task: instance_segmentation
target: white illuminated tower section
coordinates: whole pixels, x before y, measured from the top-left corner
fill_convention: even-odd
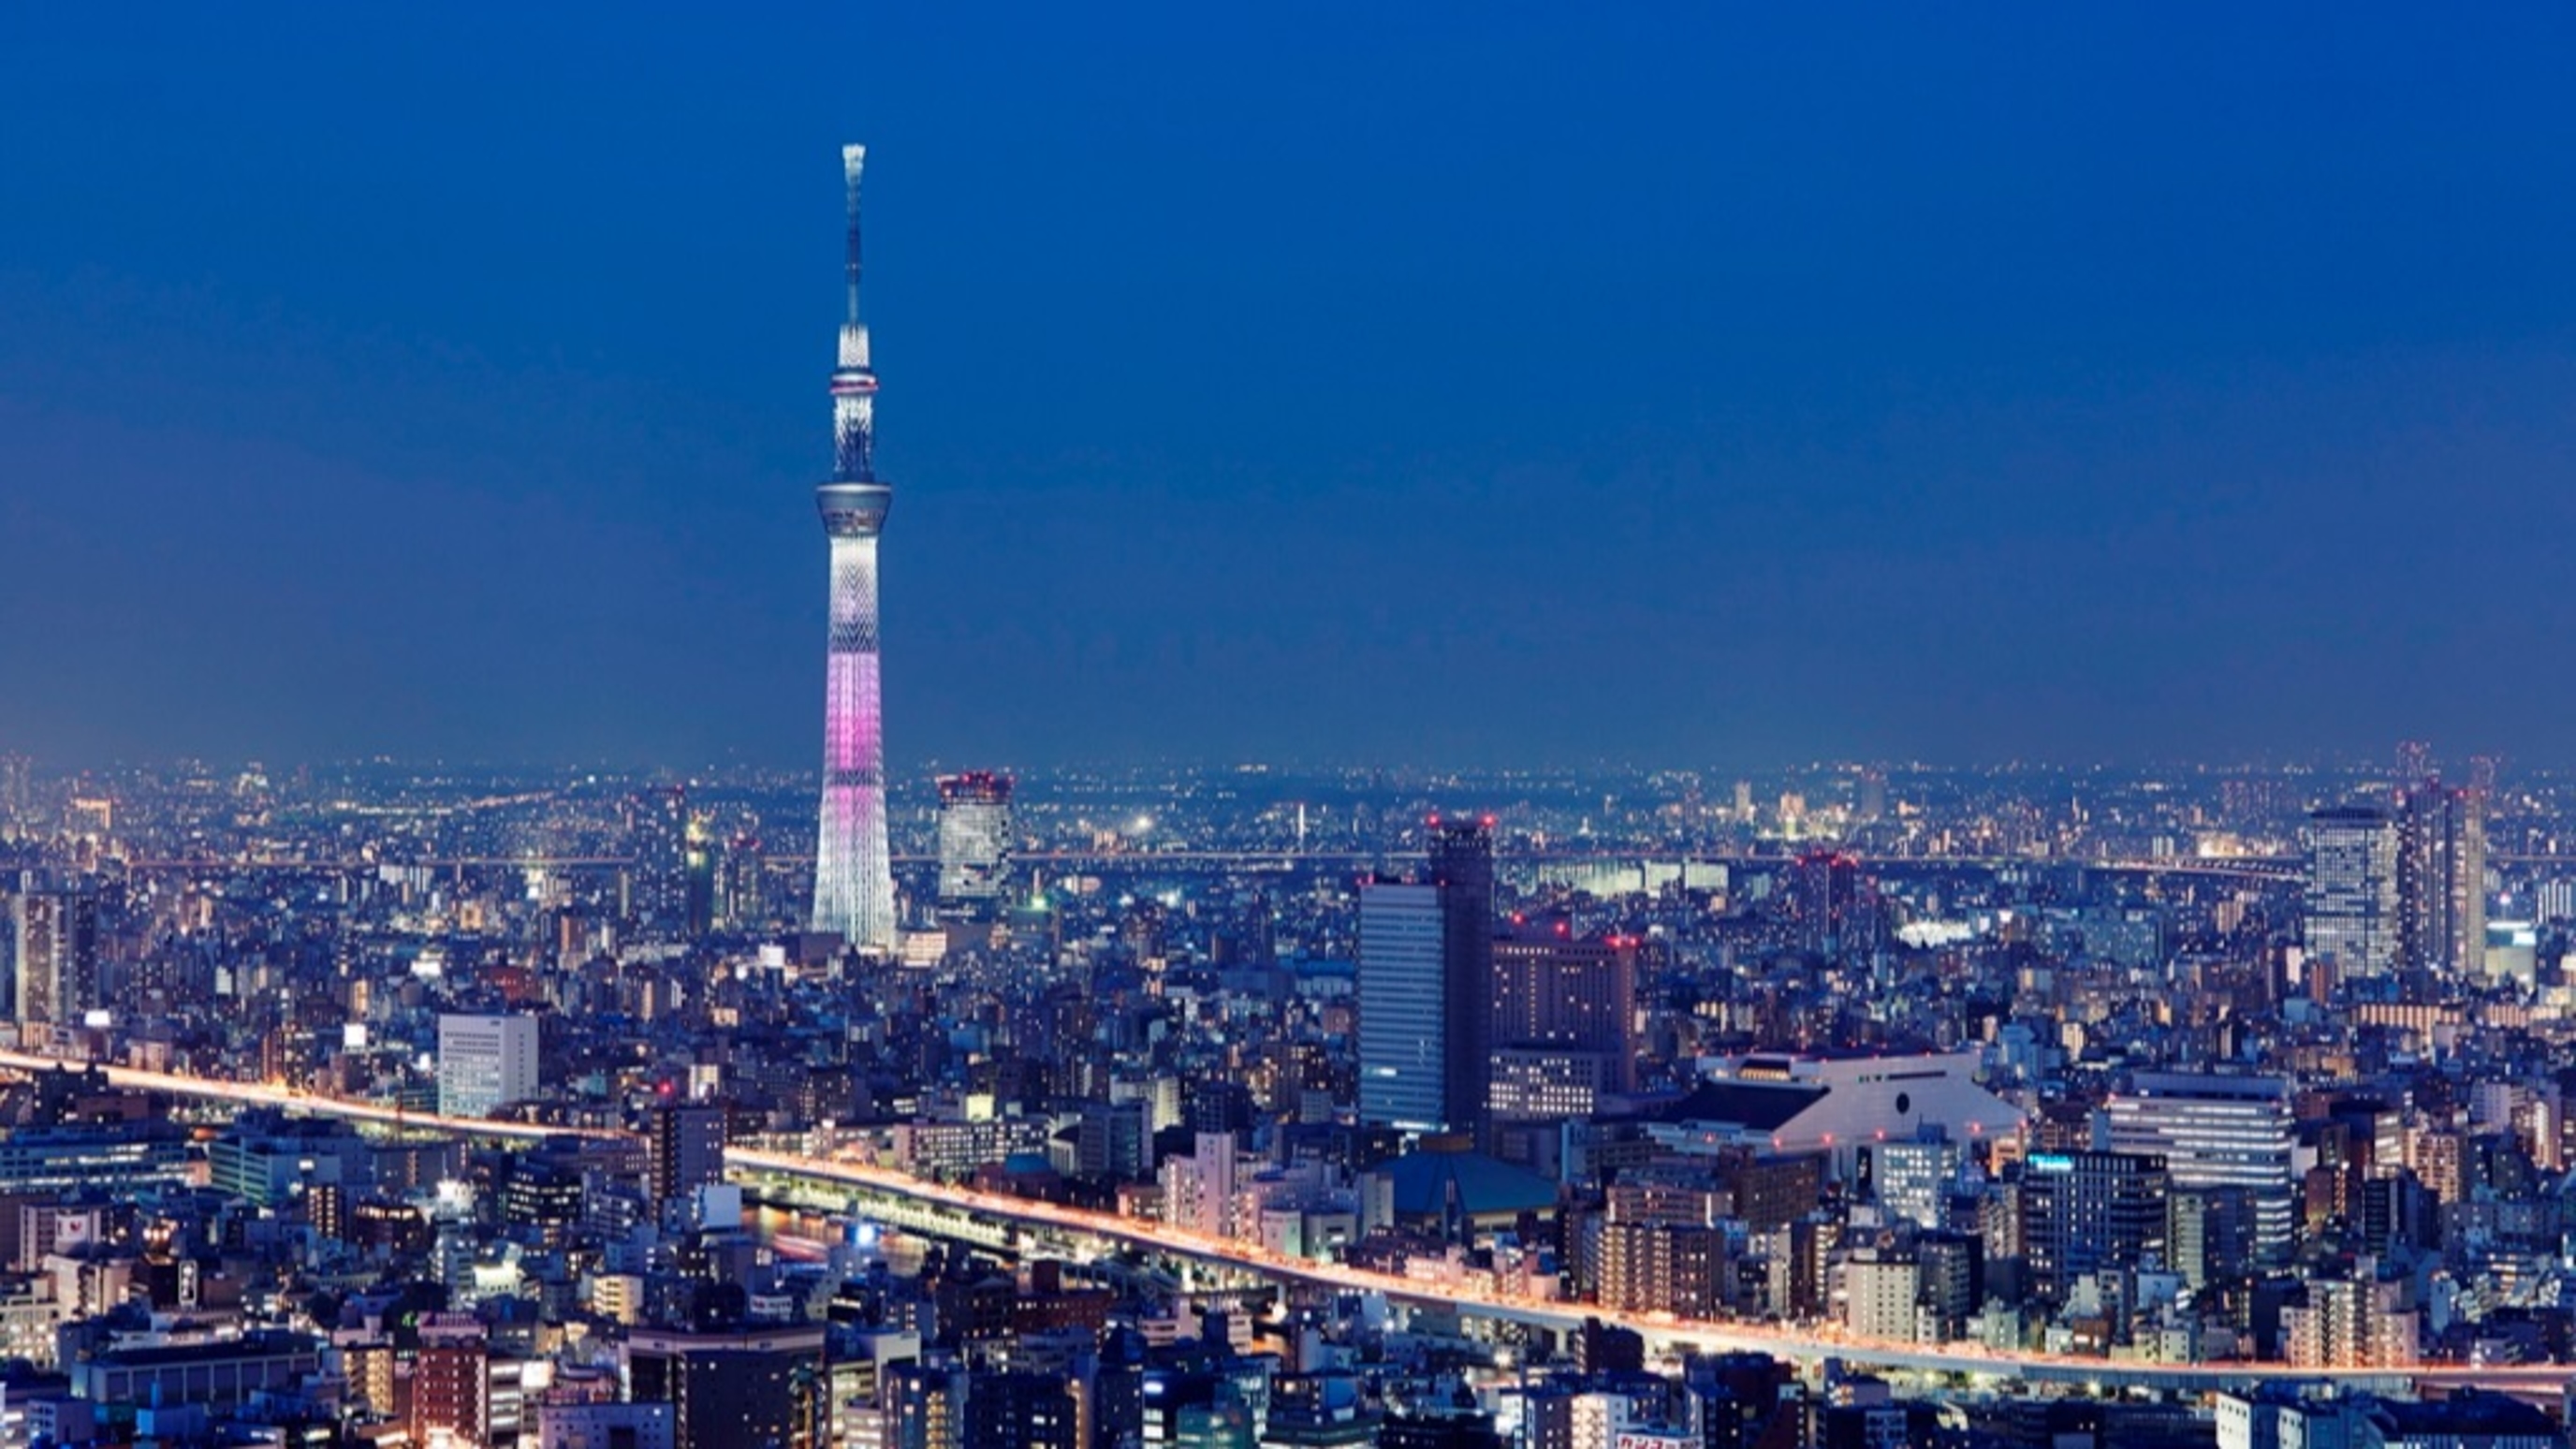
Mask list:
[[[891,488],[877,478],[873,458],[873,402],[878,384],[870,362],[868,333],[860,309],[861,241],[859,197],[864,146],[844,147],[848,213],[847,306],[831,388],[834,401],[835,465],[831,480],[817,487],[817,503],[830,544],[831,576],[824,773],[811,924],[864,952],[892,953],[896,923],[885,808],[881,715],[877,573],[878,541],[890,503]]]

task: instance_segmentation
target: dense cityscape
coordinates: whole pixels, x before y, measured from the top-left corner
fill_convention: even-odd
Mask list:
[[[1051,1446],[1319,1444],[1784,1445],[2103,1437],[2269,1444],[2282,1425],[2395,1442],[2474,1432],[2557,1442],[2554,1419],[2488,1387],[2457,1400],[2408,1390],[2450,1376],[2554,1403],[2572,1348],[2569,920],[2576,919],[2576,796],[2566,782],[2404,746],[2384,769],[2108,771],[1829,764],[1750,777],[1686,770],[1484,775],[1265,768],[952,773],[895,784],[888,813],[901,928],[885,953],[811,930],[810,778],[194,764],[63,773],[15,756],[0,773],[16,1052],[45,1059],[6,1094],[7,1406],[19,1442],[246,1432],[318,1442],[704,1445]],[[932,1214],[797,1165],[843,1163],[1033,1212]],[[119,1068],[396,1110],[388,1122],[176,1094]],[[1712,1350],[1709,1326],[1788,1332],[1778,1351]],[[1389,1274],[1395,1292],[1296,1276],[1299,1263]],[[2097,1364],[2071,1392],[2043,1370]]]
[[[2064,764],[2115,754],[2065,732],[2048,762],[1911,759],[1794,726],[1800,759],[1777,759],[1730,730],[1869,707],[2189,714],[2232,727],[2283,654],[2386,634],[2367,669],[2275,682],[2285,719],[2494,670],[2526,691],[2557,593],[2467,576],[2409,536],[2352,548],[2335,528],[2532,530],[2551,518],[2531,500],[2378,509],[2338,461],[2331,507],[2263,515],[2177,484],[2198,456],[2169,446],[2045,329],[2009,364],[1973,355],[1987,309],[1970,274],[2012,276],[2048,317],[2090,286],[2011,259],[2012,222],[1968,228],[1970,262],[1913,279],[1845,258],[1812,269],[1884,331],[1935,334],[1993,388],[1826,402],[1869,348],[1819,334],[1829,362],[1768,398],[1765,288],[1804,306],[1796,266],[1667,299],[1645,241],[1681,234],[1683,291],[1735,266],[1710,238],[1835,226],[1908,254],[1935,202],[1902,164],[1853,184],[1871,208],[1779,226],[1731,168],[1668,164],[1639,144],[1650,183],[1553,156],[1518,63],[1441,33],[1375,79],[1385,116],[1289,62],[1280,35],[1236,45],[1295,133],[1215,131],[1150,181],[1150,219],[1064,191],[1048,285],[1078,294],[1147,230],[1249,274],[1305,268],[1340,232],[1433,235],[1458,217],[1530,232],[1601,289],[1435,242],[1424,298],[1473,276],[1424,355],[1377,342],[1383,377],[1332,393],[1386,289],[1268,306],[1151,262],[1118,303],[1212,330],[1191,368],[1228,349],[1277,363],[1158,407],[1215,435],[1253,397],[1293,481],[1158,448],[1205,496],[1149,476],[1060,551],[1150,534],[1060,596],[974,612],[1059,549],[1012,544],[991,495],[912,544],[880,470],[862,232],[866,148],[844,147],[828,465],[815,397],[810,522],[801,491],[737,488],[760,449],[660,429],[694,389],[569,358],[625,349],[706,354],[713,372],[777,344],[767,319],[718,346],[703,319],[663,348],[681,292],[753,316],[747,232],[759,173],[586,219],[652,278],[566,288],[563,312],[480,292],[531,240],[564,167],[534,134],[485,134],[498,169],[538,179],[451,198],[400,177],[402,228],[462,214],[498,248],[446,291],[388,240],[381,270],[483,324],[544,334],[533,371],[461,348],[472,405],[442,413],[394,346],[361,428],[439,480],[297,509],[288,449],[206,469],[218,516],[116,575],[41,506],[0,511],[20,594],[72,602],[0,634],[65,642],[82,670],[0,669],[0,1449],[2567,1449],[2576,1414],[2576,773],[2523,758],[2539,697],[2489,737],[2254,761]],[[452,738],[528,715],[530,738],[585,732],[547,712],[596,695],[596,721],[667,708],[762,725],[822,698],[820,770],[764,760],[752,726],[686,759],[563,737],[565,767],[498,741],[452,752],[229,757],[224,742],[359,697]],[[766,55],[724,83],[724,37],[684,26],[677,80],[609,97],[554,90],[597,65],[630,19],[584,27],[535,71],[549,124],[698,125],[773,89]],[[2098,259],[2169,202],[2085,142],[2051,159],[2036,114],[1964,148],[1999,174],[2117,176],[2113,221],[2044,231],[2110,292],[2198,275],[2153,246],[2133,277]],[[1448,135],[1440,73],[1502,107],[1443,143],[1457,172],[1508,174],[1504,205],[1396,167],[1394,189],[1365,209],[1280,182],[1276,153],[1373,150],[1384,136]],[[1382,587],[1403,550],[1479,555],[1464,524],[1544,532],[1603,515],[1636,546],[1519,555],[1445,626]],[[550,467],[523,494],[446,485],[499,472],[523,438],[461,421],[609,418],[641,442],[601,459],[614,507],[553,511]],[[1038,74],[1090,72],[1079,48],[961,91],[960,110],[1062,112],[1083,188],[1101,152],[1187,130],[1158,100],[1123,135],[1122,82],[1049,106]],[[1583,726],[1589,678],[1705,752],[1661,765],[1460,766],[1527,756],[1516,730]],[[819,592],[820,666],[792,700],[708,655],[766,647],[740,580],[794,576]],[[1103,672],[918,711],[901,621],[934,577],[954,683],[1046,659]],[[1461,369],[1448,385],[1511,414],[1452,465],[1410,435],[1442,390],[1401,379],[1423,356],[1500,356],[1514,381]],[[1408,763],[1353,763],[1315,696],[1413,689]],[[1583,642],[1669,634],[1783,641],[1799,683]],[[1845,100],[1788,81],[1797,134],[1859,93],[1874,154],[1932,109],[1865,66]],[[614,185],[640,196],[756,141],[620,137]],[[1293,494],[1366,544],[1341,574],[1245,519]],[[987,315],[949,446],[1011,396],[1017,343]],[[1126,629],[1187,613],[1181,632],[1060,626],[1120,593],[1101,579],[1196,568],[1179,608],[1137,591]],[[1122,453],[1077,378],[1033,425],[1108,474]],[[1122,755],[1095,766],[1055,728],[1079,699],[1119,696]],[[2494,595],[2515,633],[2370,612],[2386,599]],[[999,187],[962,185],[941,224],[903,221],[971,253]],[[2229,353],[2226,406],[2296,412],[2296,389]],[[1296,758],[1211,746],[1213,724],[1280,711]],[[2272,466],[2261,443],[2174,403],[2159,427]],[[1306,488],[1310,434],[1391,429]],[[1584,109],[1668,47],[1622,31]],[[1968,449],[1945,495],[1927,458],[1964,418],[2004,441]],[[1847,494],[1821,440],[1848,430],[1882,492]],[[1551,240],[1562,218],[1633,213],[1625,243]],[[2304,624],[2282,601],[2328,569],[2350,596]],[[0,464],[44,408],[16,410],[0,338]],[[774,514],[821,529],[804,551],[751,552]],[[1957,313],[1886,318],[1888,299],[1954,288]],[[2454,155],[2324,128],[2342,154]],[[1037,490],[1012,505],[1060,523],[1090,496]],[[1261,175],[1258,203],[1230,216],[1217,173]],[[495,636],[552,644],[483,679]],[[700,634],[621,611],[666,594]],[[150,756],[109,728],[204,735]],[[2092,455],[2050,420],[2110,418]],[[148,575],[223,555],[223,584]],[[1672,129],[1650,105],[1604,153]],[[496,71],[544,49],[515,34],[488,47]],[[988,440],[1014,479],[1048,451]],[[1359,129],[1316,142],[1310,113],[1346,110]],[[706,436],[765,430],[710,402]],[[281,134],[347,107],[286,103]]]

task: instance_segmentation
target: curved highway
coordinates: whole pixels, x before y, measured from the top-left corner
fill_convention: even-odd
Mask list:
[[[2562,1389],[2576,1378],[2576,1365],[2409,1364],[2359,1368],[2302,1368],[2276,1363],[2156,1363],[2026,1350],[1996,1350],[1969,1343],[1933,1345],[1853,1336],[1838,1328],[1695,1320],[1506,1293],[1467,1282],[1424,1279],[1271,1253],[1256,1242],[1203,1237],[1162,1224],[915,1178],[894,1168],[734,1146],[726,1151],[729,1166],[949,1207],[1002,1221],[1049,1228],[1182,1256],[1279,1280],[1455,1308],[1472,1315],[1564,1331],[1594,1320],[1636,1331],[1651,1340],[1723,1351],[1755,1351],[1803,1361],[1833,1356],[1858,1365],[1983,1377],[2145,1385],[2185,1391],[2224,1389],[2266,1380],[2469,1385],[2525,1394]],[[100,1065],[113,1085],[387,1125],[523,1140],[569,1134],[628,1136],[624,1132],[420,1113],[378,1103],[347,1100],[268,1083],[240,1082],[80,1062],[0,1049],[0,1067],[30,1072]]]

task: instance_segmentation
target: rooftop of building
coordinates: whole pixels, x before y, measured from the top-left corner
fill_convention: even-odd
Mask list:
[[[221,1337],[186,1343],[133,1345],[95,1352],[89,1361],[117,1367],[140,1367],[220,1361],[245,1357],[269,1357],[319,1352],[323,1341],[311,1335],[284,1330],[270,1329],[250,1332],[237,1337]]]
[[[1694,1122],[1723,1123],[1758,1132],[1776,1131],[1831,1093],[1829,1087],[1809,1082],[1721,1079],[1702,1081],[1686,1094],[1644,1107],[1637,1115],[1642,1120],[1676,1124]]]
[[[1454,1151],[1420,1151],[1379,1162],[1372,1170],[1390,1179],[1395,1212],[1406,1217],[1436,1217],[1454,1208],[1474,1216],[1544,1210],[1557,1204],[1557,1187],[1547,1179],[1481,1153]]]
[[[2559,1426],[2546,1411],[2502,1394],[2462,1389],[2448,1398],[2419,1401],[2379,1400],[2368,1412],[2389,1437],[2471,1436],[2560,1437]]]

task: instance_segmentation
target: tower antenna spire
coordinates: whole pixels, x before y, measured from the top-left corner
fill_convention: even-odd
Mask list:
[[[843,147],[847,207],[846,316],[840,330],[837,360],[832,386],[835,403],[835,481],[857,483],[875,482],[873,458],[873,399],[878,383],[872,369],[868,329],[862,315],[860,295],[862,260],[860,185],[866,147],[854,144]]]
[[[860,296],[862,265],[862,243],[860,193],[862,172],[866,147],[860,143],[843,147],[846,188],[847,230],[846,284],[847,288],[847,326],[863,327]]]

